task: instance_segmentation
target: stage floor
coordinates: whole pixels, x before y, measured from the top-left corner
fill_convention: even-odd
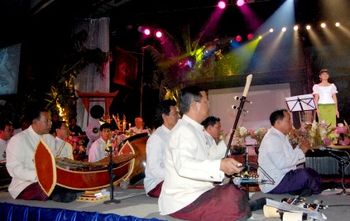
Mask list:
[[[6,202],[14,204],[51,208],[57,208],[80,211],[86,211],[102,213],[110,213],[125,216],[129,215],[142,218],[156,218],[162,220],[168,220],[173,221],[178,220],[167,216],[161,216],[158,211],[157,200],[146,196],[143,189],[128,189],[124,190],[118,187],[115,192],[115,198],[122,201],[118,204],[103,204],[103,202],[82,202],[76,201],[69,203],[60,203],[49,200],[45,202],[17,200],[12,199],[8,192],[4,191],[0,191],[0,202]],[[333,190],[331,191],[324,191],[322,194],[313,196],[307,198],[306,201],[311,203],[315,200],[322,201],[326,205],[330,207],[322,211],[327,217],[329,221],[344,221],[349,220],[350,212],[350,195],[333,195],[337,191]],[[252,199],[257,199],[263,197],[268,197],[275,200],[279,200],[286,197],[292,197],[289,195],[278,195],[264,194],[260,192],[250,193]],[[261,209],[254,212],[252,216],[249,220],[257,220],[268,221],[281,220],[278,218],[265,218]]]

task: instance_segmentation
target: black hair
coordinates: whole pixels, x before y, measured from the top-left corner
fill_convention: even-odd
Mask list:
[[[284,112],[289,112],[285,109],[279,109],[281,110],[277,110],[271,113],[270,118],[270,122],[272,126],[274,126],[277,120],[282,120],[284,117]]]
[[[161,125],[163,123],[162,114],[169,115],[170,111],[170,107],[172,106],[176,106],[177,105],[176,101],[171,99],[167,99],[160,102],[156,110],[156,118],[157,124]]]
[[[107,123],[105,123],[100,126],[100,131],[103,131],[103,129],[111,129],[112,128],[111,124]]]
[[[0,130],[4,131],[7,125],[8,126],[12,126],[13,125],[11,121],[5,119],[1,119],[3,120],[0,120]]]
[[[329,73],[328,69],[321,69],[319,73],[320,76],[323,72],[324,73],[330,74]]]
[[[201,124],[203,125],[206,130],[208,128],[206,127],[213,126],[218,122],[220,122],[220,118],[213,116],[208,116]]]
[[[201,100],[202,96],[201,92],[206,90],[196,86],[188,86],[190,87],[186,87],[181,90],[180,104],[180,108],[181,114],[184,114],[188,112],[193,101],[199,102]]]
[[[38,119],[40,118],[40,114],[43,112],[48,112],[48,110],[44,105],[40,104],[31,104],[33,105],[29,105],[26,109],[26,114],[25,118],[31,123],[34,121],[32,120]]]
[[[54,134],[56,131],[56,129],[60,129],[62,125],[66,123],[65,121],[56,121],[58,122],[53,122],[50,130],[50,134]]]

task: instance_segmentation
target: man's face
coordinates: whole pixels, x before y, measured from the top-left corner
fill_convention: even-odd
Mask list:
[[[172,129],[176,124],[180,116],[179,117],[179,112],[176,106],[171,106],[170,109],[170,111],[168,115],[164,114],[163,115],[163,119],[165,126],[166,126],[170,129]]]
[[[60,128],[58,129],[56,129],[56,131],[57,137],[58,137],[64,140],[68,137],[69,133],[69,130],[67,125],[66,124],[62,124]]]
[[[198,122],[202,122],[205,118],[206,119],[209,114],[209,102],[207,94],[205,91],[201,91],[202,97],[200,101],[199,102],[195,102],[197,114],[200,121]]]
[[[219,140],[220,136],[221,128],[221,123],[219,122],[217,122],[212,126],[209,125],[206,130],[215,140]]]
[[[100,135],[103,140],[107,142],[107,139],[108,141],[111,137],[111,130],[108,128],[104,128],[104,130],[103,128],[101,132],[100,130]]]
[[[38,134],[48,134],[50,130],[51,126],[51,122],[50,117],[48,112],[41,112],[40,115],[39,119],[35,119],[33,123],[34,123]]]
[[[1,138],[6,141],[7,140],[9,140],[13,135],[14,129],[12,125],[6,125],[3,131],[1,130],[0,129]]]
[[[143,124],[143,119],[141,118],[136,118],[135,121],[135,127],[139,129],[142,129],[144,125]]]
[[[290,113],[285,111],[284,114],[284,118],[276,121],[276,128],[282,132],[282,133],[287,134],[289,133],[292,128],[292,120],[290,114]]]

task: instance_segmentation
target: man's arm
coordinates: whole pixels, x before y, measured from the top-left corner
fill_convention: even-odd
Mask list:
[[[160,156],[160,154],[165,152],[166,145],[161,139],[158,135],[151,135],[146,144],[146,160],[147,166],[152,174],[157,177],[163,177],[164,179],[164,163],[162,160],[164,156]]]
[[[13,137],[9,142],[7,148],[7,157],[6,166],[8,171],[11,176],[15,178],[33,182],[37,181],[37,177],[34,165],[34,158],[33,160],[34,153],[29,154],[28,150],[33,152],[36,148],[29,147],[27,143],[19,137]]]

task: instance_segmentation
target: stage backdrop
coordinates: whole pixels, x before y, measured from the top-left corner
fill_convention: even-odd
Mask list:
[[[261,127],[270,127],[269,117],[272,111],[283,108],[287,109],[285,98],[290,96],[290,84],[274,84],[272,85],[267,85],[251,86],[247,98],[247,100],[254,102],[252,104],[246,103],[244,109],[248,111],[247,113],[242,113],[238,126],[243,126],[249,129],[255,129]],[[237,110],[232,109],[232,105],[239,106],[239,100],[234,100],[234,96],[242,96],[243,91],[243,87],[239,87],[235,88],[215,89],[209,91],[210,110],[210,114],[220,117],[223,131],[230,132],[231,130],[236,116]]]

